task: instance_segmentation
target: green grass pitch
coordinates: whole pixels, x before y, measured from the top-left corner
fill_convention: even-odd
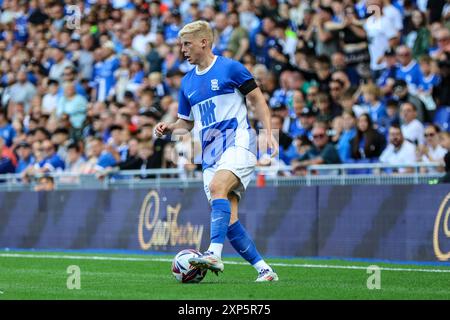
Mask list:
[[[175,281],[171,273],[171,256],[153,255],[93,254],[66,252],[24,252],[0,251],[0,300],[13,299],[174,299],[178,300],[195,299],[319,299],[450,299],[450,266],[436,266],[398,265],[382,263],[375,264],[381,268],[381,289],[367,289],[367,280],[371,276],[366,269],[371,263],[338,260],[294,259],[267,259],[273,264],[281,280],[275,283],[255,283],[256,273],[254,269],[238,258],[225,258],[225,272],[217,276],[209,272],[201,284],[181,284]],[[69,290],[67,286],[67,280],[70,275],[67,270],[70,265],[79,266],[81,288]]]

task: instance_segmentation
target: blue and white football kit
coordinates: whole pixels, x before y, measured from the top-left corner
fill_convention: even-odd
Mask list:
[[[211,243],[209,249],[202,257],[190,259],[190,263],[196,266],[210,269],[214,272],[223,271],[223,264],[220,260],[221,253],[225,237],[228,237],[233,248],[259,272],[258,281],[269,281],[278,280],[277,275],[263,260],[250,236],[239,220],[229,226],[231,214],[231,207],[228,199],[211,199],[210,191],[208,187],[218,170],[228,170],[235,174],[240,180],[240,186],[233,191],[239,198],[250,182],[256,163],[256,136],[247,119],[247,109],[245,103],[245,95],[257,87],[251,73],[239,62],[220,56],[215,56],[213,61],[209,67],[201,71],[197,67],[186,74],[182,81],[179,97],[178,117],[190,121],[194,121],[194,131],[198,131],[202,146],[202,162],[204,186],[207,197],[211,204],[211,224],[210,233]]]
[[[183,79],[180,90],[179,101],[178,117],[190,121],[194,121],[194,129],[199,135],[202,146],[202,164],[206,197],[211,201],[211,197],[208,187],[216,171],[226,169],[232,172],[240,179],[241,185],[234,191],[240,198],[240,193],[246,188],[251,179],[256,163],[256,136],[248,121],[244,95],[238,90],[246,83],[253,80],[253,76],[241,63],[221,56],[215,56],[214,60],[208,68],[199,72],[197,68],[192,69]]]

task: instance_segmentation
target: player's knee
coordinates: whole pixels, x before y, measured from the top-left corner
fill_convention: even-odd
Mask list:
[[[218,198],[226,198],[228,193],[228,190],[219,182],[217,182],[213,180],[209,185],[209,189],[211,196],[213,199]]]

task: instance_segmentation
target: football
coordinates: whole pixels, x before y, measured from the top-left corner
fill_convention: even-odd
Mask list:
[[[207,273],[207,269],[202,269],[195,267],[191,266],[188,260],[191,258],[200,256],[201,254],[200,252],[194,249],[184,249],[178,253],[174,258],[172,264],[172,273],[177,281],[184,283],[198,283],[203,280]]]

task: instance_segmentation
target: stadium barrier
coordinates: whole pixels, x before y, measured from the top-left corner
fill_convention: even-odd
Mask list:
[[[257,186],[262,185],[266,186],[270,185],[277,186],[283,185],[290,186],[337,185],[373,184],[377,185],[384,184],[422,184],[435,183],[444,174],[436,169],[443,168],[442,164],[436,163],[393,164],[369,163],[359,164],[317,165],[307,167],[305,176],[292,176],[292,166],[281,165],[266,167],[257,167],[250,185]],[[83,174],[58,171],[46,174],[54,177],[56,190],[90,189],[107,189],[126,188],[130,189],[141,188],[181,187],[186,188],[202,186],[201,172],[195,172],[176,169],[157,169],[114,171],[109,170],[101,171],[95,174]],[[29,177],[26,183],[21,174],[0,174],[0,191],[19,191],[34,190],[35,186],[40,175]],[[413,171],[409,173],[396,174],[392,172],[404,168],[409,168]]]
[[[375,185],[337,186],[267,186],[263,188],[249,187],[240,205],[240,218],[254,239],[260,251],[266,256],[369,258],[394,260],[439,262],[450,260],[450,236],[449,227],[450,205],[450,190],[448,185]],[[206,249],[209,237],[209,206],[202,187],[184,188],[180,186],[176,188],[144,189],[75,190],[60,190],[52,192],[0,192],[0,248],[45,249],[118,249],[174,253],[185,248]],[[224,249],[226,254],[235,253],[227,242]]]

